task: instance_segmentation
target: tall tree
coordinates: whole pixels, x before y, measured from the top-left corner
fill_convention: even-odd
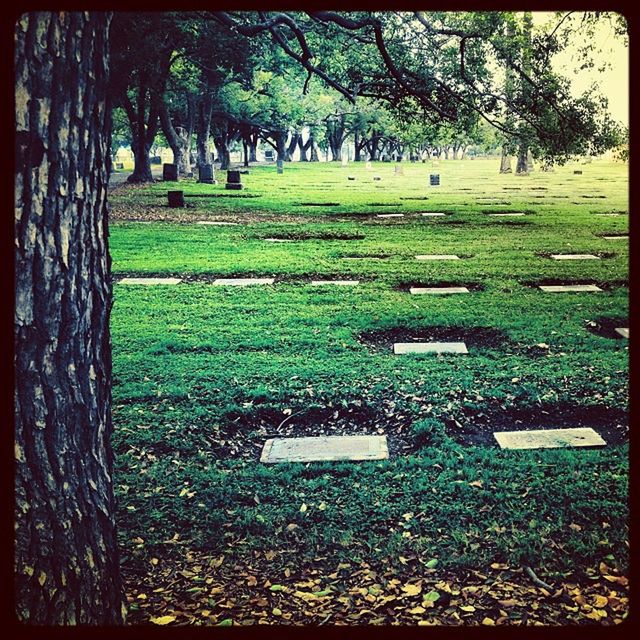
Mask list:
[[[123,622],[125,615],[114,520],[113,461],[109,440],[112,428],[110,401],[111,370],[109,320],[111,304],[106,199],[109,154],[107,93],[109,13],[62,12],[22,14],[15,27],[15,115],[16,121],[15,198],[16,213],[15,232],[15,575],[16,614],[20,621],[32,624],[115,624]]]

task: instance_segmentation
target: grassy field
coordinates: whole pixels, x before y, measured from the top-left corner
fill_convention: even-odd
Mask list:
[[[276,564],[295,566],[323,557],[373,563],[411,557],[437,561],[439,570],[452,572],[499,563],[534,566],[546,576],[586,575],[601,563],[627,570],[627,462],[628,342],[613,331],[628,326],[628,239],[602,237],[628,234],[627,165],[596,161],[523,177],[498,175],[496,159],[404,165],[404,176],[394,176],[394,164],[336,166],[295,163],[278,176],[273,165],[253,167],[243,176],[244,191],[225,191],[223,173],[217,186],[181,180],[188,207],[179,210],[166,207],[167,182],[113,190],[110,238],[115,301],[112,318],[115,437],[120,532],[127,565],[173,552],[176,543],[235,561],[277,552]],[[392,457],[384,462],[264,466],[258,462],[261,447],[269,436],[386,433]],[[601,450],[502,451],[496,447],[493,430],[591,426],[609,443]],[[416,340],[465,340],[469,355],[393,356],[392,343]],[[176,286],[118,285],[119,278],[136,275],[179,276],[185,281]],[[550,283],[595,283],[604,290],[596,293],[544,293],[535,286]],[[223,287],[212,285],[214,277],[276,277],[271,286]],[[411,295],[408,288],[414,286],[469,286],[469,294]],[[360,279],[359,287],[311,286],[315,279]],[[592,253],[600,260],[554,261],[551,254]],[[421,254],[456,254],[460,260],[418,261]],[[429,187],[429,173],[440,173],[441,187]],[[198,225],[201,220],[235,222],[233,226]],[[403,218],[378,218],[383,213],[404,213]],[[525,216],[490,216],[502,212],[524,212]]]

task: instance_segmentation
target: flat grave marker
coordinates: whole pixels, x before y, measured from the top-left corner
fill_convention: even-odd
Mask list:
[[[603,290],[595,285],[590,284],[588,285],[539,285],[539,287],[542,291],[549,292],[600,292]]]
[[[547,429],[539,430],[494,432],[494,436],[501,448],[506,449],[530,449],[576,447],[590,447],[605,446],[606,443],[597,432],[590,428],[563,428],[559,429]]]
[[[415,256],[417,260],[460,260],[459,256],[451,254],[432,254],[430,255],[417,255]]]
[[[294,240],[292,239],[278,238],[264,238],[263,240],[267,242],[283,243],[284,242],[294,242]]]
[[[420,215],[423,217],[441,217],[446,215],[445,213],[439,212],[422,212]]]
[[[269,439],[265,443],[261,456],[260,461],[268,464],[286,462],[347,461],[358,461],[387,459],[389,456],[386,436],[364,435],[366,436],[331,436]]]
[[[615,328],[616,332],[623,337],[628,339],[629,337],[629,328]]]
[[[486,215],[497,217],[518,217],[525,216],[526,214],[522,212],[497,212],[493,213],[490,213]]]
[[[312,280],[310,285],[317,286],[329,285],[344,286],[355,286],[359,284],[359,280]]]
[[[269,285],[274,283],[275,278],[218,278],[213,281],[212,285],[225,286],[237,286],[260,285]]]
[[[389,218],[404,217],[404,214],[400,213],[392,213],[388,214],[377,214],[376,217],[379,218]]]
[[[206,225],[217,226],[237,226],[240,224],[239,223],[220,221],[197,221],[196,224]]]
[[[423,354],[427,353],[442,354],[456,353],[457,354],[467,354],[468,352],[465,342],[432,342],[424,343],[416,342],[414,343],[394,343],[393,348],[394,354]]]
[[[608,235],[606,236],[601,236],[605,239],[610,240],[628,240],[629,236],[627,235],[618,235],[612,236]]]
[[[411,287],[409,291],[411,295],[430,294],[443,294],[466,293],[470,292],[467,287]]]
[[[126,277],[119,281],[120,284],[147,285],[175,285],[181,282],[183,280],[179,278],[144,277]]]
[[[550,257],[555,260],[598,260],[601,258],[592,254],[554,254]]]

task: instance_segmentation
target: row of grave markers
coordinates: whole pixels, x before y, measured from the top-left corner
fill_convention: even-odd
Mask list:
[[[260,461],[266,464],[289,462],[356,461],[388,459],[389,455],[386,436],[333,436],[268,439],[263,446]],[[563,428],[526,431],[494,432],[493,436],[502,449],[528,449],[574,447],[599,447],[607,444],[593,428]],[[414,342],[410,343],[394,343],[393,350],[394,355],[417,354],[469,354],[466,342]],[[275,278],[220,278],[213,281],[214,285],[240,286],[274,284]],[[434,293],[468,293],[469,289],[465,287],[415,287],[410,289],[411,294]],[[121,284],[178,284],[182,280],[178,278],[123,278]],[[540,289],[551,292],[566,291],[602,291],[594,285],[574,285],[564,286],[540,285]],[[312,280],[311,285],[329,285],[348,286],[360,284],[358,280]],[[616,332],[624,338],[629,338],[629,328],[615,328]]]

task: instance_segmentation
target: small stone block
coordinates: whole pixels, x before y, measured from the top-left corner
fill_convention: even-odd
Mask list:
[[[434,254],[432,255],[417,255],[416,258],[418,260],[460,260],[459,256],[450,254],[446,254],[440,255]]]
[[[389,218],[404,217],[404,214],[400,213],[396,213],[392,214],[377,214],[376,217],[381,218]]]
[[[381,179],[381,177],[379,176],[373,176],[373,180],[376,181],[380,181]]]
[[[488,215],[496,217],[516,217],[525,216],[526,214],[522,212],[499,212],[497,213],[492,213],[488,214]]]
[[[616,332],[623,337],[628,339],[629,337],[629,328],[615,328]]]
[[[606,443],[597,432],[590,428],[564,428],[560,429],[549,429],[525,431],[494,432],[494,436],[501,448],[506,449],[530,449],[576,447],[592,447],[605,446]]]
[[[182,280],[178,278],[155,278],[151,277],[147,278],[142,277],[140,278],[130,277],[128,278],[124,278],[120,280],[120,284],[128,284],[151,285],[175,285],[181,282]]]
[[[423,294],[444,294],[465,293],[469,293],[469,289],[466,287],[410,287],[410,293],[414,295]]]
[[[182,208],[185,206],[184,193],[183,191],[167,191],[168,202],[168,206],[172,208]]]
[[[574,170],[573,173],[577,175],[582,175],[582,170]]]
[[[279,243],[283,243],[294,242],[294,240],[293,239],[275,238],[265,238],[264,241],[271,242]]]
[[[252,285],[270,285],[274,283],[274,278],[218,278],[213,281],[213,285],[243,286]]]
[[[356,179],[355,176],[348,176],[348,180],[350,181],[354,181]]]
[[[550,257],[555,260],[596,260],[600,259],[599,257],[591,254],[554,254]]]
[[[425,353],[446,354],[450,353],[467,354],[468,352],[465,342],[431,342],[429,343],[394,343],[393,347],[395,355],[402,354],[421,354]]]
[[[225,189],[232,190],[242,190],[244,185],[240,184],[242,183],[236,183],[228,182],[226,183],[225,184]]]
[[[336,461],[358,461],[387,459],[389,456],[386,436],[325,436],[321,437],[277,438],[266,440],[260,459],[262,463]]]
[[[196,224],[206,225],[219,226],[237,226],[240,224],[239,223],[220,221],[197,221]]]
[[[426,217],[441,217],[446,215],[445,213],[439,212],[425,212],[421,213],[421,216]]]
[[[610,240],[627,240],[629,236],[627,235],[617,235],[615,236],[601,236],[605,239]]]
[[[542,291],[549,292],[599,292],[603,290],[595,285],[540,285],[539,287]]]
[[[170,163],[163,163],[163,181],[178,181],[178,168],[176,164]]]
[[[359,284],[359,280],[312,280],[310,285],[317,286],[326,285],[349,286],[355,286]]]

